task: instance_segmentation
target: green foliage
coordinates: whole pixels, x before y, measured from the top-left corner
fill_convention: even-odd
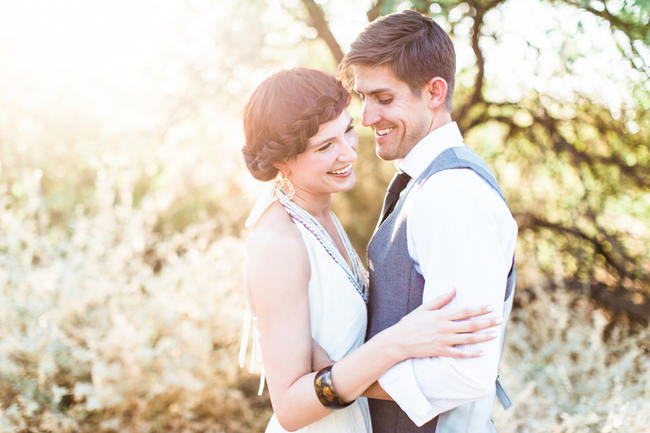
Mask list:
[[[411,7],[425,13],[436,8],[436,20],[449,27],[457,46],[470,43],[474,31],[481,32],[480,43],[472,47],[476,59],[486,59],[459,71],[455,93],[453,117],[459,124],[469,146],[477,150],[494,169],[519,225],[519,244],[517,252],[518,285],[526,287],[550,281],[559,281],[567,288],[585,292],[612,312],[614,317],[625,314],[637,321],[646,322],[650,316],[650,235],[647,229],[650,213],[648,188],[650,184],[650,119],[647,108],[650,100],[650,89],[645,81],[639,80],[632,85],[633,102],[615,111],[592,96],[577,93],[559,98],[535,90],[526,90],[518,100],[506,100],[493,90],[500,85],[483,73],[491,58],[481,51],[487,42],[498,44],[509,35],[501,35],[498,28],[488,27],[484,20],[490,13],[508,5],[506,1],[450,1],[441,2],[409,2]],[[627,43],[618,38],[622,64],[629,60],[634,68],[644,74],[642,50],[634,44],[644,40],[647,30],[648,2],[625,2],[616,9],[600,3],[556,0],[554,4],[582,8],[627,36]],[[579,60],[588,54],[580,51],[575,41],[566,38],[560,46],[560,64],[555,75],[569,80]],[[357,203],[364,203],[364,210],[381,201],[382,190],[363,185],[341,200],[350,202],[345,209],[354,209]],[[353,212],[343,216],[356,246],[365,245],[375,225],[367,225],[364,232],[357,229],[357,218]],[[360,155],[359,171],[382,172],[378,160]],[[382,14],[390,12],[393,2],[380,2]],[[542,50],[526,41],[539,57]],[[365,199],[359,196],[361,192],[376,195]],[[366,176],[359,183],[370,181]]]

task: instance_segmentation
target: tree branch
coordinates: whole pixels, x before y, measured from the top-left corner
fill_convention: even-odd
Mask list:
[[[576,291],[583,291],[587,289],[591,298],[608,310],[616,314],[623,313],[636,322],[646,325],[650,319],[650,300],[647,294],[623,289],[624,294],[611,292],[611,288],[605,284],[600,282],[582,283],[572,279],[564,279],[563,286]],[[633,294],[643,299],[643,302],[635,302],[630,299],[625,294]]]
[[[561,133],[557,125],[558,120],[549,115],[547,110],[543,107],[543,114],[534,116],[536,122],[546,129],[552,140],[555,151],[559,153],[563,151],[568,152],[572,157],[576,166],[583,162],[593,166],[596,163],[619,167],[622,171],[624,175],[630,178],[638,185],[642,187],[650,187],[650,176],[644,175],[643,171],[635,170],[635,167],[629,167],[620,156],[614,153],[610,156],[595,155],[587,152],[576,149]]]
[[[581,0],[552,0],[553,3],[564,3],[586,11],[608,22],[613,29],[620,31],[626,35],[629,40],[629,47],[641,64],[640,66],[635,64],[632,58],[627,58],[633,68],[641,72],[645,73],[647,78],[650,73],[648,66],[645,62],[644,58],[635,47],[633,42],[639,40],[647,44],[647,23],[640,22],[636,22],[629,18],[623,17],[619,15],[615,15],[610,12],[605,1],[602,1],[603,7],[602,11],[595,8],[589,1]],[[627,55],[617,41],[617,45],[626,58]],[[631,17],[632,13],[626,16]]]
[[[621,263],[611,252],[611,248],[607,246],[607,242],[595,237],[590,236],[576,227],[568,227],[556,222],[552,222],[531,213],[517,213],[517,219],[520,232],[529,230],[538,231],[543,228],[559,233],[571,236],[586,242],[594,248],[594,252],[601,255],[605,260],[606,265],[616,272],[619,280],[626,278],[633,279],[625,267],[625,262]]]
[[[369,22],[371,22],[378,18],[381,14],[383,8],[384,8],[386,1],[384,0],[377,0],[372,7],[368,10],[366,14]]]
[[[486,4],[482,4],[480,1],[469,1],[470,6],[475,12],[473,19],[472,33],[471,38],[471,45],[476,57],[476,64],[478,69],[473,88],[472,95],[458,111],[455,117],[459,119],[464,119],[471,107],[478,103],[483,102],[483,89],[485,74],[485,60],[479,44],[483,23],[483,19],[486,13],[500,4],[504,0],[493,0]]]
[[[340,46],[333,35],[321,7],[312,0],[301,0],[306,8],[309,15],[310,25],[315,28],[319,36],[327,45],[337,64],[340,63],[343,58],[344,54]]]
[[[624,131],[624,125],[612,124],[606,124],[605,120],[596,115],[590,115],[583,109],[575,119],[558,119],[550,115],[538,99],[530,105],[536,107],[534,110],[519,104],[490,102],[482,101],[471,104],[471,109],[480,104],[484,104],[484,108],[479,115],[471,119],[467,116],[458,117],[462,130],[466,134],[472,129],[492,120],[503,124],[509,127],[511,131],[521,133],[528,137],[532,134],[531,129],[517,124],[509,114],[489,112],[492,107],[504,110],[526,111],[531,117],[534,123],[542,127],[551,141],[553,150],[558,154],[566,152],[571,156],[572,164],[577,168],[582,162],[591,167],[595,167],[600,164],[619,168],[622,177],[627,179],[637,186],[644,188],[650,188],[650,173],[647,167],[640,164],[628,165],[620,154],[613,152],[608,156],[591,153],[585,150],[579,150],[560,130],[559,122],[569,122],[592,126],[598,130],[602,139],[606,141],[612,149],[616,148],[615,144],[611,143],[607,133],[611,131]],[[631,138],[627,140],[628,144],[634,143]]]
[[[644,40],[647,29],[645,25],[621,18],[620,16],[614,15],[608,10],[605,2],[603,2],[603,10],[601,11],[594,8],[590,3],[586,1],[564,0],[568,4],[584,10],[609,22],[612,27],[623,32],[632,40]]]

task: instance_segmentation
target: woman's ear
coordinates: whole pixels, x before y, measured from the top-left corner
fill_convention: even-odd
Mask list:
[[[290,174],[290,170],[289,170],[285,161],[280,161],[282,162],[277,162],[273,163],[273,166],[285,177],[286,177]]]
[[[445,104],[446,97],[448,88],[446,80],[440,77],[436,76],[431,79],[426,85],[426,95],[428,99],[428,104],[431,109],[436,109]]]

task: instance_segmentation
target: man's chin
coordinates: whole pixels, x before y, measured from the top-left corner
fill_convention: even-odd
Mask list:
[[[387,149],[383,149],[378,147],[376,149],[376,156],[385,161],[391,161],[396,159],[396,157],[391,151],[390,153]]]

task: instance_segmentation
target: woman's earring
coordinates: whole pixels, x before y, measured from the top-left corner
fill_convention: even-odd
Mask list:
[[[290,180],[282,174],[276,182],[274,190],[277,198],[283,205],[286,205],[292,198],[295,193],[294,187]]]

